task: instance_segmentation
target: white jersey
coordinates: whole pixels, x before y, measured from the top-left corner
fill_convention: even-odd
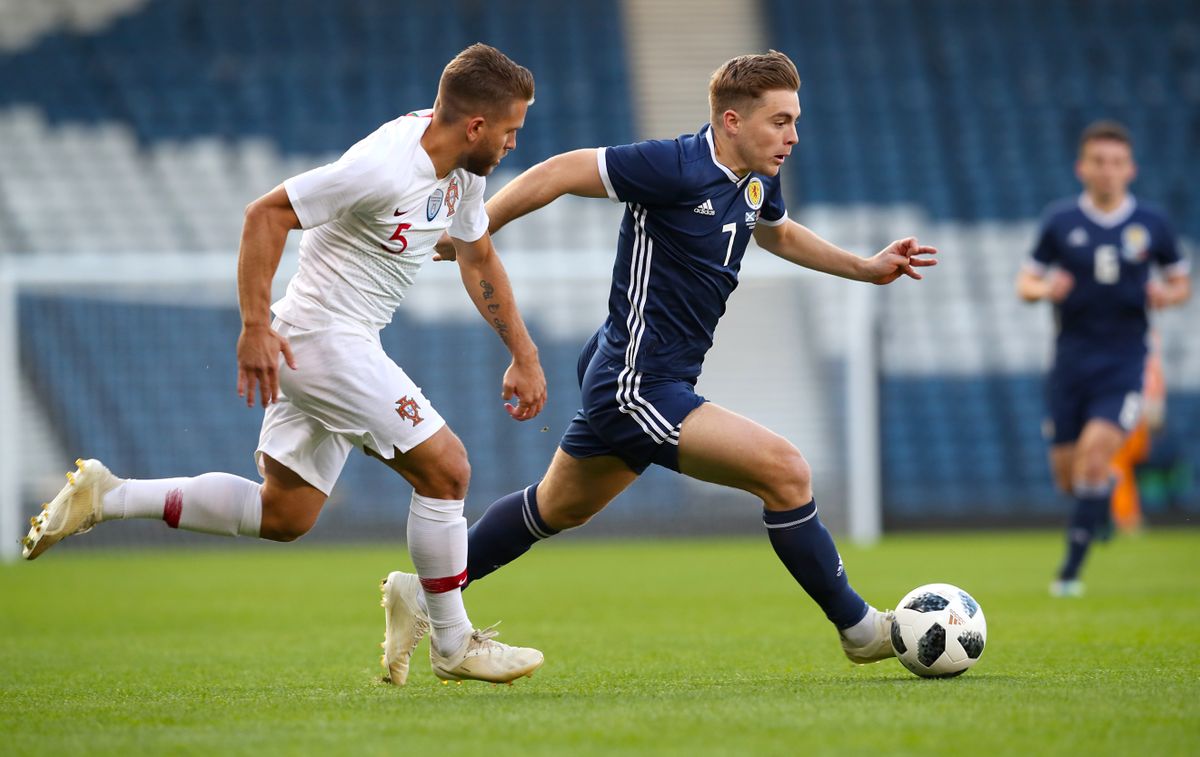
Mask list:
[[[385,327],[442,233],[448,229],[453,237],[469,242],[478,240],[487,231],[488,221],[483,203],[485,179],[458,168],[440,180],[420,141],[431,122],[431,111],[422,111],[390,121],[349,149],[339,160],[285,180],[284,188],[304,230],[300,245],[299,268],[289,283],[285,296],[271,306],[277,317],[300,328],[313,329],[326,326],[334,319],[355,321],[377,330]]]

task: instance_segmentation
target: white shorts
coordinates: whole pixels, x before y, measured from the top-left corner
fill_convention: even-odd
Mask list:
[[[353,447],[365,447],[390,460],[396,448],[403,454],[426,440],[445,425],[445,421],[424,396],[419,388],[383,350],[376,331],[341,321],[315,330],[302,329],[277,319],[272,326],[289,341],[298,369],[292,371],[281,359],[279,399],[266,409],[255,456],[260,473],[264,472],[262,455],[267,455],[296,473],[303,479],[329,496]]]

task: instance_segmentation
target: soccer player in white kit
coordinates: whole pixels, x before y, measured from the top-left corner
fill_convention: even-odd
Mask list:
[[[508,347],[514,359],[504,375],[502,395],[510,416],[521,422],[539,414],[547,393],[537,351],[522,322],[505,271],[491,243],[483,202],[485,178],[514,146],[535,91],[532,74],[492,47],[476,43],[451,60],[443,72],[434,109],[395,118],[349,149],[339,160],[291,178],[247,207],[239,255],[238,282],[243,328],[237,347],[239,393],[251,407],[257,394],[266,408],[256,456],[263,484],[224,473],[156,480],[120,480],[96,460],[80,461],[67,486],[33,519],[23,555],[31,560],[62,539],[110,519],[160,518],[173,528],[291,542],[311,529],[354,446],[382,461],[414,486],[406,534],[417,575],[392,573],[383,585],[387,627],[383,656],[391,683],[405,684],[412,651],[425,633],[431,631],[431,664],[440,679],[506,682],[531,673],[544,661],[540,651],[500,644],[492,630],[472,628],[459,589],[466,579],[467,531],[463,509],[470,471],[465,447],[414,383],[382,350],[379,335],[444,231],[452,237],[465,287],[478,309]],[[281,301],[270,304],[271,285],[289,230],[302,227],[299,268]]]

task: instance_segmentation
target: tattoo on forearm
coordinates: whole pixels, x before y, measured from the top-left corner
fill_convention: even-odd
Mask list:
[[[484,300],[485,299],[492,299],[494,295],[494,286],[489,282],[481,279],[480,284]]]
[[[507,344],[509,336],[509,327],[507,323],[499,318],[493,318],[492,323],[494,328],[503,341]]]
[[[487,310],[493,315],[498,312],[501,308],[500,304],[493,303],[487,305]]]

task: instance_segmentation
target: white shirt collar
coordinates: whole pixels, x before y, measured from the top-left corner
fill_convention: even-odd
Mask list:
[[[751,175],[753,172],[747,172],[746,176],[740,178],[727,167],[718,161],[714,141],[712,134],[712,127],[711,124],[704,130],[704,135],[710,150],[710,157],[714,165],[720,169],[733,183],[739,184]]]
[[[1127,194],[1123,201],[1113,210],[1105,212],[1098,209],[1085,191],[1079,196],[1078,205],[1081,211],[1090,221],[1103,228],[1113,228],[1127,221],[1136,208],[1136,200],[1133,195]]]
[[[414,133],[415,145],[414,153],[416,157],[413,164],[416,173],[434,181],[442,181],[449,178],[449,174],[441,180],[436,175],[436,169],[431,158],[421,143],[423,136],[432,124],[431,109],[409,113],[402,117],[406,127],[412,129]]]

